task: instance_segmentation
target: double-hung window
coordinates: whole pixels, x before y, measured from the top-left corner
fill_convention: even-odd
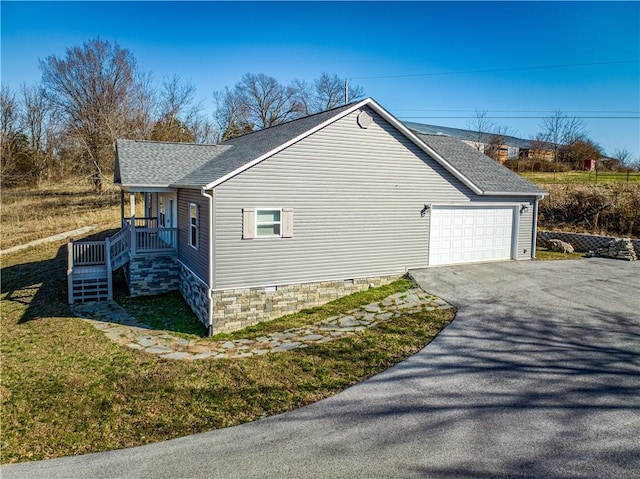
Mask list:
[[[293,238],[293,209],[289,207],[282,208],[245,208],[242,210],[243,214],[242,235],[243,239],[276,238]]]
[[[194,203],[189,203],[189,245],[195,249],[198,249],[198,232],[199,228],[198,213],[198,205]]]
[[[256,209],[256,237],[281,237],[281,209]]]

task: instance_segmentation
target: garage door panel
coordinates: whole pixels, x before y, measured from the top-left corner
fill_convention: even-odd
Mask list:
[[[511,259],[513,239],[513,215],[514,209],[510,207],[433,207],[431,213],[430,254],[430,265],[450,264]]]

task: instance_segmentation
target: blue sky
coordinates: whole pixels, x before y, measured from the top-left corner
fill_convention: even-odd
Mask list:
[[[245,72],[265,73],[285,84],[294,79],[311,80],[326,71],[350,78],[399,119],[465,128],[475,110],[487,110],[497,124],[510,126],[516,135],[527,139],[540,130],[540,118],[557,109],[585,119],[590,137],[611,154],[615,148],[626,148],[639,158],[640,152],[640,2],[256,2],[1,2],[1,83],[12,88],[40,81],[39,60],[51,55],[63,56],[66,48],[98,36],[130,50],[144,70],[151,71],[157,84],[175,74],[196,84],[198,97],[210,112],[212,92],[235,84]]]

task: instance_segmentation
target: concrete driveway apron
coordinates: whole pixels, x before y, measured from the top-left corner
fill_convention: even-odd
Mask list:
[[[640,478],[640,263],[600,259],[586,259],[578,261],[540,262],[514,262],[435,268],[412,272],[424,289],[459,307],[457,319],[419,353],[395,367],[336,396],[304,408],[253,423],[132,449],[2,467],[2,478],[134,478],[280,478],[364,478],[385,477],[472,478]]]

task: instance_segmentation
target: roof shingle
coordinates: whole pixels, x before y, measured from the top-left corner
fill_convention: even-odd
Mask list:
[[[119,139],[116,144],[117,152],[117,182],[124,186],[132,186],[139,185],[159,187],[168,187],[184,176],[187,172],[192,171],[208,161],[218,156],[230,148],[229,146],[219,145],[208,145],[185,143],[176,143]]]
[[[117,140],[117,181],[123,186],[179,187],[198,188],[209,185],[242,168],[313,130],[334,119],[357,104],[350,104],[235,138],[217,145],[207,145],[127,140]],[[460,175],[484,194],[541,195],[545,192],[526,180],[460,140],[449,136],[424,134],[414,131],[415,137],[437,153]],[[390,121],[400,123],[373,100],[368,99],[358,103],[370,107],[387,116]]]
[[[545,194],[546,192],[517,174],[460,140],[447,136],[416,133],[417,137],[440,155],[466,178],[486,194],[497,193],[529,193],[535,195]]]

